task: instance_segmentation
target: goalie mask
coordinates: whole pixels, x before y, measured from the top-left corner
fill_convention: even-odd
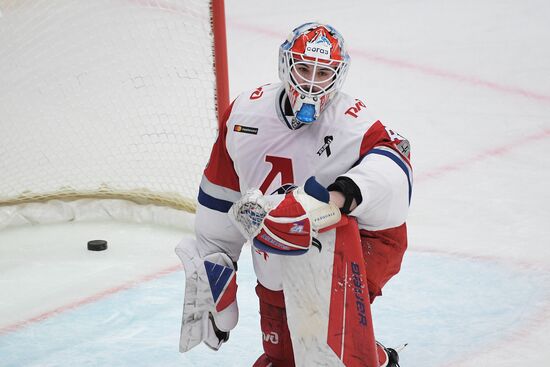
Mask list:
[[[302,123],[309,124],[315,121],[326,107],[329,102],[340,89],[345,79],[350,59],[344,45],[343,37],[331,26],[315,23],[306,23],[293,30],[286,41],[280,47],[279,56],[280,60],[279,67],[279,76],[283,83],[293,111],[297,120]]]

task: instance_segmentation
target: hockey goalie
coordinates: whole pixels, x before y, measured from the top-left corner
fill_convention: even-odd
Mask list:
[[[407,246],[406,218],[412,193],[412,176],[409,141],[372,117],[364,102],[340,92],[350,61],[343,38],[330,24],[307,23],[295,28],[279,49],[279,75],[281,83],[265,85],[239,95],[226,112],[200,185],[196,218],[196,242],[182,241],[175,249],[184,266],[186,278],[180,349],[183,353],[202,342],[217,351],[229,340],[230,332],[238,323],[237,288],[237,265],[244,242],[249,241],[256,275],[264,353],[255,363],[253,367],[331,366],[365,366],[370,367],[399,366],[396,350],[383,347],[375,338],[370,306],[390,278],[399,272],[402,258]]]

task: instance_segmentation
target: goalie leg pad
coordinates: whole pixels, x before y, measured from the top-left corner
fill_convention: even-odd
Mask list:
[[[236,326],[238,319],[238,308],[236,298],[236,272],[232,261],[225,253],[214,253],[201,257],[194,241],[184,240],[176,248],[176,252],[182,262],[184,268],[186,279],[183,314],[180,341],[180,352],[185,352],[204,341],[206,345],[215,350],[219,349],[224,342],[228,340],[229,331]]]
[[[263,346],[265,354],[274,367],[291,367],[295,366],[292,344],[288,327],[283,292],[270,290],[258,283],[256,287],[256,292],[259,298],[260,308],[261,327],[263,339]]]

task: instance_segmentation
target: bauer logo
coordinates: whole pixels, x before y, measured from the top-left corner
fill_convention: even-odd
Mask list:
[[[369,300],[365,298],[364,291],[365,287],[363,282],[360,268],[358,264],[354,262],[351,262],[353,291],[355,295],[355,302],[358,320],[359,324],[366,327],[368,323],[366,314],[367,308],[364,302]]]
[[[313,41],[306,44],[305,53],[306,56],[318,58],[323,59],[330,59],[330,54],[332,46],[330,42],[324,35],[321,35]]]
[[[258,131],[258,128],[251,127],[240,125],[235,125],[233,131],[237,132],[242,133],[257,135]]]

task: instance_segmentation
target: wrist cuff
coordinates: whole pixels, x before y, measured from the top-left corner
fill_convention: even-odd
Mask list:
[[[344,206],[340,209],[343,214],[349,214],[351,211],[351,206],[354,198],[358,206],[362,201],[362,196],[359,188],[352,179],[344,176],[339,176],[335,182],[328,186],[327,191],[337,191],[343,194],[345,198]]]

